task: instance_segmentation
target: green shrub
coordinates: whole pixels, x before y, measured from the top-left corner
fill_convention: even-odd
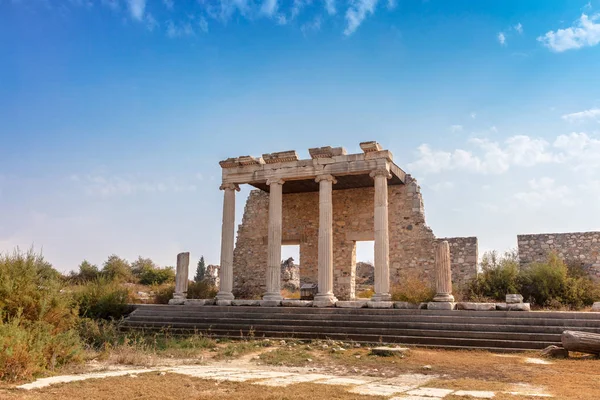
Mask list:
[[[175,284],[169,284],[171,285],[154,286],[152,290],[154,294],[154,304],[168,304],[169,300],[173,298],[173,296],[175,289]]]
[[[134,282],[134,276],[130,264],[125,260],[113,254],[107,260],[104,264],[101,274],[106,279],[121,282]]]
[[[391,290],[391,296],[393,301],[403,301],[416,304],[432,301],[435,294],[435,290],[428,281],[427,279],[418,276],[414,273],[408,273],[404,276],[400,277],[399,284],[392,287]]]
[[[172,267],[161,268],[155,267],[157,268],[148,268],[143,270],[139,276],[139,283],[145,285],[159,285],[168,282],[174,282],[175,278],[175,273]]]
[[[90,263],[85,259],[79,266],[78,272],[71,272],[69,279],[71,282],[80,283],[91,281],[96,279],[100,277],[100,272],[97,266]]]
[[[102,319],[119,319],[125,315],[131,310],[128,304],[129,293],[127,289],[117,282],[107,280],[102,277],[97,280],[81,285],[73,291],[74,303],[78,307],[80,316],[85,318]]]
[[[121,337],[119,333],[117,325],[114,321],[102,320],[96,320],[89,318],[81,318],[78,329],[79,335],[84,344],[91,348],[101,350],[117,346]]]
[[[497,252],[493,251],[484,253],[481,263],[481,272],[465,286],[466,297],[472,300],[480,301],[490,299],[500,301],[504,301],[506,294],[515,293],[520,293],[519,270],[519,265],[517,252],[513,250],[505,253],[503,256],[498,256]]]
[[[188,287],[187,298],[192,299],[203,299],[214,298],[218,291],[216,287],[210,284],[205,281],[195,282],[190,280]]]

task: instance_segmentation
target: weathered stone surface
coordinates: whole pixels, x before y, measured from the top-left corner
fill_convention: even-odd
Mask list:
[[[506,294],[506,303],[509,304],[514,304],[523,303],[523,296],[520,294]]]
[[[261,300],[247,300],[235,299],[231,301],[231,305],[234,306],[260,306],[261,304]]]
[[[183,298],[176,298],[178,299],[172,298],[174,299],[170,299],[168,303],[170,305],[184,305],[185,299]]]
[[[217,301],[213,298],[214,299],[186,299],[184,302],[185,305],[194,306],[202,306],[215,305]]]
[[[427,309],[430,310],[453,310],[457,304],[453,302],[429,302],[427,305]]]
[[[576,264],[580,265],[587,271],[589,275],[596,278],[600,278],[600,232],[597,231],[593,232],[581,232],[523,235],[518,235],[518,253],[521,264],[526,264],[534,262],[545,262],[550,252],[555,252],[560,257],[570,264]]]
[[[552,358],[568,358],[569,356],[569,352],[565,348],[556,346],[555,345],[551,345],[542,350],[540,353],[542,356]]]
[[[281,300],[259,300],[259,302],[260,306],[265,307],[276,307],[281,306]]]
[[[500,311],[530,311],[530,303],[521,303],[511,304],[501,303],[497,303],[496,305],[496,309]]]
[[[336,307],[341,308],[366,308],[367,306],[368,300],[357,300],[353,301],[337,301],[335,305]]]
[[[216,305],[219,306],[231,306],[231,301],[233,300],[216,300]]]
[[[285,307],[308,307],[312,306],[313,301],[307,300],[286,299],[285,299],[281,301],[281,305]]]
[[[379,356],[390,356],[403,355],[409,352],[409,348],[395,347],[376,347],[371,349],[371,354]]]
[[[294,259],[291,257],[281,263],[281,282],[282,288],[293,292],[300,290],[300,283],[299,266],[294,263]]]
[[[394,306],[394,302],[390,301],[369,301],[368,300],[367,305],[368,308],[381,309],[393,308]]]
[[[435,302],[454,302],[454,297],[452,293],[451,260],[450,255],[450,249],[448,241],[441,241],[434,246],[435,260],[435,280],[436,294],[433,300]]]
[[[335,300],[330,299],[318,300],[317,299],[312,301],[312,306],[315,307],[323,308],[324,307],[334,307],[337,301]]]
[[[594,302],[591,310],[594,311],[600,311],[600,302]]]
[[[203,279],[203,281],[209,284],[210,285],[218,288],[220,286],[219,271],[219,267],[220,266],[211,264],[206,266],[206,270]]]
[[[182,252],[177,255],[176,274],[176,281],[175,290],[173,296],[173,301],[180,301],[184,300],[187,296],[188,284],[188,276],[189,266],[190,252]],[[183,304],[183,302],[179,303],[172,302],[174,303],[169,302],[169,304]]]
[[[407,302],[400,301],[396,301],[395,303],[394,301],[394,308],[401,309],[418,309],[420,308],[420,304],[411,303]]]
[[[600,355],[600,334],[585,332],[565,330],[561,336],[561,343],[566,350],[591,354]]]
[[[496,310],[496,304],[494,303],[486,303],[466,302],[460,302],[456,304],[456,309],[459,310],[485,311],[492,311]]]

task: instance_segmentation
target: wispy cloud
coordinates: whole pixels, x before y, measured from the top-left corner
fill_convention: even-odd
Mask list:
[[[596,14],[590,17],[583,13],[580,18],[576,20],[573,26],[565,29],[559,29],[555,31],[549,31],[544,35],[537,38],[543,45],[556,52],[561,52],[572,49],[577,49],[588,46],[594,46],[600,43],[600,23],[594,23],[600,18],[600,14]]]
[[[301,26],[301,31],[305,36],[310,33],[319,31],[321,27],[321,16],[317,16],[310,22],[306,23]]]
[[[130,12],[132,18],[141,21],[144,19],[144,16],[146,4],[146,0],[127,0],[129,12]]]
[[[173,10],[174,6],[174,0],[163,0],[163,3],[168,10]]]
[[[523,27],[521,23],[518,23],[513,27],[515,31],[519,34],[522,34],[523,32]]]
[[[454,133],[463,131],[463,126],[461,125],[452,125],[450,128],[451,132]]]
[[[324,0],[325,4],[325,8],[326,10],[329,15],[333,15],[336,14],[337,10],[336,9],[336,1],[334,0]]]
[[[193,28],[191,22],[186,22],[179,24],[174,23],[173,21],[169,20],[166,25],[166,29],[167,29],[166,33],[169,38],[174,38],[188,36],[193,36],[195,33]]]
[[[353,34],[363,21],[369,14],[373,14],[376,6],[379,0],[351,0],[351,4],[346,12],[346,16],[347,26],[343,33],[347,36]]]
[[[503,32],[499,32],[497,35],[497,39],[498,41],[501,45],[505,45],[506,43],[506,37],[504,33]]]
[[[576,204],[570,196],[571,191],[567,186],[557,184],[553,178],[547,177],[543,177],[538,179],[533,179],[528,182],[529,187],[528,191],[517,192],[513,197],[517,200],[529,206],[535,207],[539,207],[545,203],[550,202],[555,203],[557,202],[564,206],[571,206]]]
[[[562,119],[571,122],[577,122],[585,120],[594,119],[600,119],[600,108],[594,108],[596,109],[591,109],[573,113],[562,115]]]
[[[278,7],[278,1],[276,0],[264,0],[261,7],[261,13],[265,15],[270,17],[274,15],[277,11]]]

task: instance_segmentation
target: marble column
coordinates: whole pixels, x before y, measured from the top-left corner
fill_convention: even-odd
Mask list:
[[[189,264],[190,254],[191,253],[187,252],[177,254],[176,275],[176,284],[173,299],[169,300],[169,304],[184,304],[184,302],[187,297],[189,269]]]
[[[270,188],[269,200],[268,231],[267,271],[266,274],[266,292],[263,296],[263,300],[283,300],[280,292],[281,280],[281,256],[282,234],[282,188],[284,180],[278,179],[268,179],[267,184]]]
[[[224,191],[223,215],[222,226],[221,253],[220,266],[220,289],[216,297],[219,300],[231,300],[235,298],[232,293],[233,285],[233,258],[235,231],[235,192],[240,190],[238,184],[224,184],[219,188]]]
[[[454,302],[454,297],[452,294],[451,264],[449,242],[443,241],[438,243],[435,249],[435,272],[436,294],[434,298],[434,302]]]
[[[391,301],[390,288],[389,255],[389,239],[388,216],[388,185],[387,180],[391,178],[390,172],[386,169],[381,169],[372,172],[370,175],[374,180],[375,187],[374,210],[374,231],[375,235],[374,248],[374,287],[375,293],[372,298],[373,301]]]
[[[334,304],[337,300],[333,292],[333,223],[332,186],[336,181],[332,175],[322,175],[315,178],[319,185],[319,224],[318,247],[318,293],[314,299],[314,303],[329,304]]]

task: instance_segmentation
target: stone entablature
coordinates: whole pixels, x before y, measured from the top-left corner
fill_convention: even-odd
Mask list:
[[[575,262],[580,263],[591,276],[596,278],[600,278],[600,232],[582,232],[562,233],[518,235],[518,253],[521,264],[527,264],[533,262],[545,262],[549,253],[553,251],[555,252],[568,263]]]

